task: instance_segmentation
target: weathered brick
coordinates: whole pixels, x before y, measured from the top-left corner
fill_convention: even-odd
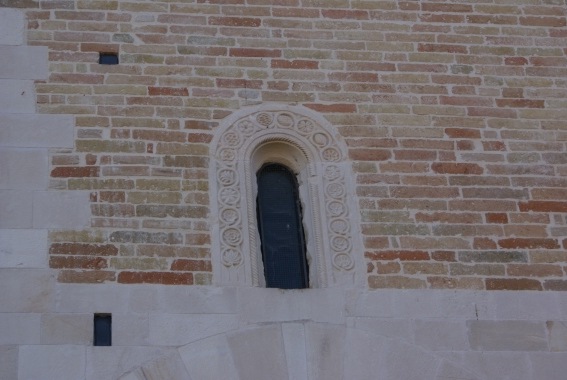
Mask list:
[[[91,270],[63,270],[58,273],[57,280],[62,283],[102,283],[106,282],[115,281],[116,277],[116,273],[113,271]]]
[[[560,247],[557,240],[553,239],[524,238],[511,238],[507,239],[502,239],[498,241],[498,245],[502,248],[515,249],[535,249],[539,248],[548,249],[559,249]]]
[[[97,244],[75,243],[53,243],[49,249],[49,255],[81,255],[104,256],[114,256],[118,254],[118,250],[115,245],[109,244]]]
[[[137,272],[123,271],[118,274],[117,282],[127,284],[140,284],[144,283],[170,285],[193,285],[193,277],[192,273],[155,272]]]
[[[542,285],[540,281],[534,279],[530,279],[498,278],[487,278],[485,281],[487,290],[542,290]]]
[[[372,289],[388,288],[403,289],[414,289],[425,288],[428,286],[424,280],[409,277],[397,276],[368,276],[368,286]]]

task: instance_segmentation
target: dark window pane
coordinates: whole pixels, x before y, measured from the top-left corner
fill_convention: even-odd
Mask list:
[[[299,199],[297,179],[294,174],[284,166],[277,164],[267,164],[260,169],[257,174],[258,189],[257,204],[257,214],[266,286],[271,288],[296,289],[308,287],[308,272],[305,251],[304,233],[302,224],[301,207]]]
[[[94,314],[94,346],[111,346],[111,332],[112,316],[108,314]]]
[[[118,64],[119,63],[118,56],[116,53],[100,53],[99,56],[99,64],[114,65]]]

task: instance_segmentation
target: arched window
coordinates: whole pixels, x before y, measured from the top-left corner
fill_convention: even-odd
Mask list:
[[[286,288],[319,288],[366,281],[362,256],[359,239],[357,205],[346,147],[339,134],[329,122],[313,111],[302,107],[267,104],[238,110],[222,121],[211,143],[210,187],[211,201],[211,256],[213,263],[213,280],[215,284]],[[286,215],[290,224],[297,224],[291,229],[299,234],[294,237],[293,260],[275,248],[280,242],[271,242],[269,235],[272,230],[281,233],[281,226],[273,226],[279,222],[273,212],[265,210],[264,197],[268,206],[275,199],[283,202],[283,194],[294,194],[281,209],[289,213],[292,208],[294,213]],[[282,269],[286,277],[299,275],[292,285],[277,282],[278,275],[271,272]],[[279,181],[285,182],[290,191],[283,191]]]
[[[257,173],[257,221],[260,240],[266,287],[288,289],[296,289],[307,288],[309,284],[304,231],[302,221],[302,213],[297,180],[294,174],[285,166],[275,163],[267,163]]]

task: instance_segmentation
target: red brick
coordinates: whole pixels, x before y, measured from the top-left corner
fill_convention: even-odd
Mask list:
[[[178,271],[198,271],[211,272],[212,270],[211,262],[207,260],[196,260],[182,259],[178,259],[173,261],[171,265],[171,270]]]
[[[480,136],[480,131],[475,129],[457,128],[445,128],[445,134],[451,138],[465,138],[478,139],[482,136]]]
[[[193,285],[193,273],[154,272],[131,272],[125,271],[118,274],[118,283],[131,284],[140,284],[145,283],[171,285]]]
[[[467,47],[462,45],[440,44],[431,44],[420,43],[418,46],[418,52],[435,52],[448,53],[467,54],[468,52]]]
[[[545,104],[544,100],[517,99],[496,99],[496,103],[498,107],[505,107],[526,108],[544,108]]]
[[[486,278],[485,281],[487,290],[542,290],[542,286],[539,280],[531,279],[517,279],[495,278]]]
[[[271,49],[249,48],[231,48],[229,51],[229,55],[235,57],[248,57],[271,58],[278,58],[282,56],[282,51],[277,49]]]
[[[463,23],[464,21],[464,16],[460,15],[452,14],[425,14],[419,17],[422,22],[443,23]]]
[[[318,112],[325,113],[354,113],[358,110],[355,104],[324,104],[306,103],[305,106],[314,110]]]
[[[424,251],[377,251],[375,252],[366,252],[364,257],[374,260],[385,260],[389,261],[393,260],[408,261],[419,261],[430,260],[430,257],[428,253]]]
[[[531,211],[540,212],[554,212],[563,213],[567,212],[567,202],[557,201],[535,201],[531,200],[533,201],[521,202],[519,203],[519,207],[520,211],[525,212]]]
[[[336,19],[348,19],[367,20],[369,19],[369,15],[367,11],[361,10],[355,10],[323,9],[321,13],[323,17],[327,18]]]
[[[121,203],[125,202],[125,192],[123,191],[100,191],[99,195],[101,196],[99,198],[101,202],[117,203]]]
[[[88,270],[63,270],[59,272],[57,279],[60,283],[102,283],[110,281],[115,281],[116,277],[116,273],[112,271]]]
[[[473,243],[473,248],[475,249],[486,250],[495,249],[497,248],[497,244],[493,240],[489,238],[479,237],[475,237]]]
[[[100,168],[97,166],[89,166],[87,167],[58,167],[54,168],[51,172],[51,177],[67,177],[65,178],[74,177],[99,177]]]
[[[275,59],[271,61],[271,68],[294,69],[318,69],[319,65],[319,61],[305,60],[281,60]]]
[[[114,256],[118,254],[118,249],[114,245],[108,244],[100,244],[74,243],[55,243],[50,246],[49,253],[53,255],[59,254],[64,255],[82,255],[105,256]]]
[[[441,174],[467,174],[478,175],[483,174],[484,169],[477,164],[455,163],[451,163],[447,162],[441,163],[434,163],[430,166],[434,172]]]
[[[350,158],[354,160],[365,161],[383,161],[387,160],[391,158],[391,154],[388,150],[372,149],[350,149],[349,154]]]
[[[486,216],[486,222],[488,223],[507,224],[508,222],[508,217],[506,213],[487,213]]]
[[[217,78],[216,81],[217,87],[228,88],[236,88],[257,89],[261,89],[263,84],[262,80],[257,80],[235,79],[227,79]]]
[[[106,259],[98,257],[64,256],[51,256],[49,260],[49,264],[50,268],[57,268],[94,269],[100,269],[107,268],[107,263]]]
[[[535,249],[539,248],[544,249],[559,249],[560,247],[557,240],[553,239],[533,238],[510,238],[506,239],[502,239],[498,241],[498,245],[502,248],[513,249]]]
[[[148,87],[148,92],[150,96],[188,96],[189,94],[188,89],[186,88],[163,87]]]
[[[209,22],[208,20],[209,25],[215,25],[243,27],[259,27],[261,24],[261,19],[257,18],[237,17],[209,17]]]
[[[531,16],[527,17],[520,17],[520,25],[532,26],[553,27],[564,27],[567,25],[567,21],[566,17],[544,17]]]
[[[460,4],[433,3],[423,2],[421,4],[421,10],[425,12],[448,12],[452,13],[471,12],[473,11],[472,5]]]

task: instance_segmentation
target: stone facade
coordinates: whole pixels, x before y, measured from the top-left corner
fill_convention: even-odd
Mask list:
[[[91,1],[0,1],[0,288],[0,377],[8,379],[374,379],[564,379],[567,372],[567,127],[567,5],[564,0],[462,2],[327,0]],[[313,278],[311,289],[288,291],[262,288],[254,216],[254,165],[270,159],[287,160],[299,177]],[[93,347],[93,313],[113,314],[113,347]],[[119,65],[99,65],[99,53],[118,54]]]

